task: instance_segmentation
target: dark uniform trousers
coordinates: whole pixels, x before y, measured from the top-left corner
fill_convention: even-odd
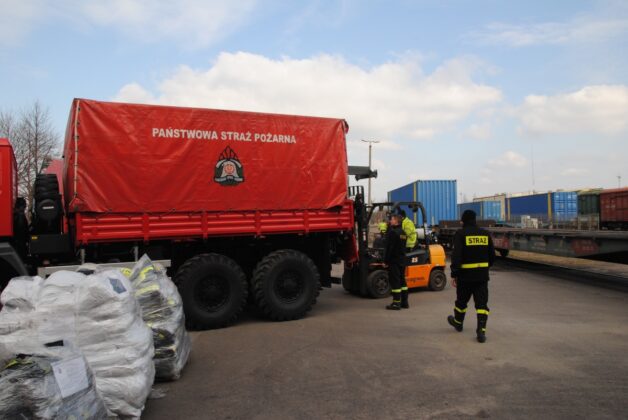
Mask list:
[[[388,266],[389,282],[391,286],[391,293],[393,298],[393,302],[392,306],[401,307],[408,307],[408,290],[405,278],[405,243],[407,239],[400,226],[391,226],[387,233],[386,240],[385,261]]]
[[[389,280],[391,287],[391,291],[393,298],[393,303],[407,304],[408,300],[408,289],[405,277],[405,266],[398,264],[390,264],[388,268]]]
[[[489,310],[487,305],[488,301],[488,281],[469,281],[459,278],[456,290],[456,298],[454,312],[454,318],[456,323],[462,325],[467,311],[467,305],[473,295],[478,321],[478,329],[485,333]]]

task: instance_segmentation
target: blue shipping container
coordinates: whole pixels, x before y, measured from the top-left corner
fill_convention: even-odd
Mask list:
[[[552,219],[556,221],[569,221],[577,218],[578,208],[578,196],[577,192],[554,192],[552,195],[552,210],[553,212]]]
[[[457,184],[456,180],[419,180],[388,192],[388,200],[393,202],[400,201],[421,201],[426,210],[427,214],[427,224],[431,226],[436,225],[442,220],[454,220],[458,218],[457,209]],[[408,217],[412,218],[416,226],[422,225],[424,222],[419,212],[413,214],[409,209],[405,208]]]
[[[482,219],[482,203],[480,202],[469,202],[467,203],[462,203],[458,204],[458,218],[462,217],[463,212],[467,210],[471,210],[475,212],[478,219]]]
[[[492,219],[498,221],[504,221],[507,216],[507,198],[506,194],[495,194],[497,195],[482,197],[477,197],[473,199],[473,202],[479,202],[483,201],[492,202],[492,203],[496,202],[499,204],[492,204],[488,206],[492,206],[486,214],[492,217],[485,217],[488,219]],[[495,207],[498,207],[500,210],[499,216],[494,213]]]
[[[516,197],[511,197],[507,199],[507,206],[508,220],[516,222],[521,216],[526,215],[536,218],[543,221],[568,221],[577,218],[577,204],[578,200],[576,192],[555,192]]]
[[[503,220],[502,216],[501,203],[500,201],[482,201],[482,214],[481,218],[485,220],[492,220],[499,221]]]
[[[549,215],[548,209],[551,208],[551,193],[545,193],[541,194],[537,194],[517,197],[511,197],[507,199],[508,205],[508,219],[512,221],[518,222],[521,216],[526,215],[546,221]]]
[[[460,217],[465,210],[473,210],[476,214],[477,218],[483,220],[491,220],[500,221],[502,220],[501,211],[501,201],[475,201],[477,202],[464,203],[458,204],[458,213]]]

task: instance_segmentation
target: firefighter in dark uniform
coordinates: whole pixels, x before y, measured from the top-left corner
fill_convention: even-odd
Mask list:
[[[489,313],[488,302],[488,292],[489,270],[495,259],[495,252],[491,237],[486,230],[476,227],[476,214],[471,210],[466,210],[462,215],[462,229],[458,230],[455,235],[451,260],[451,274],[453,286],[457,288],[454,315],[448,317],[448,322],[460,333],[463,329],[463,325],[469,299],[473,296],[477,315],[477,327],[476,332],[478,342],[482,343],[486,342],[486,326]]]
[[[384,261],[388,269],[388,274],[393,300],[391,304],[386,306],[386,309],[393,310],[398,310],[409,307],[408,300],[408,292],[404,274],[405,266],[405,245],[407,239],[401,227],[401,216],[394,213],[391,217],[390,224],[387,231],[385,243]]]

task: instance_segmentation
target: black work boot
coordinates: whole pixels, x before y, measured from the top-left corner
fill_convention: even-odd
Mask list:
[[[457,332],[462,332],[463,330],[463,325],[466,312],[466,307],[465,309],[461,309],[456,306],[454,308],[454,314],[453,316],[449,315],[447,319],[449,324],[455,328]]]
[[[408,295],[408,290],[406,289],[402,289],[401,294],[401,308],[407,309],[409,308]]]
[[[456,331],[461,332],[463,331],[463,327],[462,323],[458,323],[458,321],[451,315],[449,315],[447,319],[448,322]]]
[[[480,313],[477,314],[478,323],[476,331],[477,337],[477,341],[480,343],[485,343],[486,341],[486,328],[488,316],[488,314]]]
[[[398,292],[396,288],[395,291],[391,293],[392,295],[392,299],[393,299],[391,304],[386,306],[386,309],[393,310],[400,310],[401,308],[401,297],[399,292]]]

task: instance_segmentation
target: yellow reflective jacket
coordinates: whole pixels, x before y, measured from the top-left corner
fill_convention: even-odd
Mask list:
[[[417,237],[416,228],[413,222],[409,218],[405,217],[402,222],[402,231],[406,234],[407,238],[406,243],[406,248],[412,248],[416,245]]]
[[[388,227],[386,222],[380,222],[378,225],[380,232],[385,233],[387,231],[387,227]]]

